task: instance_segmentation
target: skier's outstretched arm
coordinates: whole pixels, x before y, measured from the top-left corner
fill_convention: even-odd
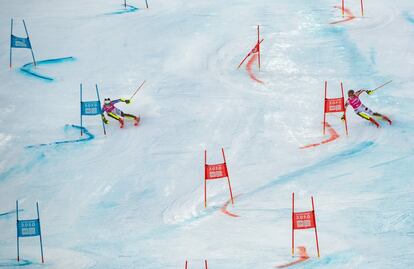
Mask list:
[[[114,100],[110,103],[115,104],[119,102],[125,102],[127,104],[131,103],[130,102],[130,100],[128,99],[121,98],[119,99]]]
[[[359,96],[364,92],[366,91],[362,89],[355,92],[356,97],[357,96]]]

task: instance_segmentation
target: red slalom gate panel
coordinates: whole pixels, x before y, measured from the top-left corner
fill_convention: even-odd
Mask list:
[[[329,113],[336,113],[340,112],[343,113],[344,117],[344,121],[346,133],[348,136],[348,131],[346,115],[345,110],[345,104],[344,97],[343,84],[341,81],[341,87],[342,97],[338,98],[327,98],[327,81],[325,81],[324,108],[323,129],[323,133],[325,136],[326,122],[326,114]]]
[[[320,256],[317,229],[315,213],[313,196],[312,198],[311,196],[312,207],[312,211],[299,212],[295,212],[294,207],[294,193],[292,193],[292,258],[294,255],[294,238],[295,233],[294,232],[295,230],[312,229],[312,227],[315,231],[315,234],[318,259]]]
[[[211,165],[205,164],[205,170],[206,168],[205,175],[206,179],[209,180],[221,178],[229,176],[228,175],[227,167],[225,163],[220,163],[222,164],[217,164]]]
[[[304,229],[315,228],[316,226],[314,220],[314,212],[312,211],[308,211],[306,212],[302,212],[292,213],[294,214],[293,219],[294,217],[293,228],[294,229]]]
[[[344,98],[334,98],[330,99],[325,99],[325,112],[328,113],[341,112],[345,111],[344,102]]]
[[[208,269],[208,265],[207,260],[204,260],[205,269]],[[185,264],[185,269],[188,269],[188,262],[186,259]]]
[[[223,147],[222,149],[222,153],[224,162],[223,163],[215,164],[207,164],[207,152],[205,149],[205,162],[204,166],[205,166],[204,187],[204,204],[206,208],[207,206],[207,180],[213,180],[223,178],[227,178],[229,188],[230,196],[232,204],[234,204],[234,202],[231,185],[227,167],[224,151]]]

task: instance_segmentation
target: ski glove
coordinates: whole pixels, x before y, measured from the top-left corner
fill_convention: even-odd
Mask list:
[[[345,120],[345,116],[344,114],[341,118],[342,122],[343,121]]]
[[[371,95],[375,92],[372,90],[366,90],[366,93],[369,95]]]
[[[125,103],[128,104],[131,102],[128,98],[126,101],[125,99]]]
[[[104,117],[103,121],[106,125],[107,124],[110,122],[105,118]]]

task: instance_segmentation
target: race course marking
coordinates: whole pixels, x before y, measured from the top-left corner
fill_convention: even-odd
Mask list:
[[[263,84],[264,82],[260,80],[257,78],[256,77],[252,70],[252,66],[256,61],[258,57],[257,53],[256,55],[255,53],[249,60],[246,66],[246,69],[251,79],[259,83]]]
[[[92,134],[84,127],[79,126],[75,125],[66,125],[66,127],[70,127],[81,130],[86,136],[86,137],[78,139],[72,140],[67,140],[54,142],[45,144],[41,144],[33,145],[26,146],[26,148],[36,148],[45,146],[49,146],[65,144],[72,143],[85,142],[94,139],[95,136]]]
[[[129,13],[135,12],[139,10],[137,7],[130,5],[126,5],[125,9],[123,10],[107,13],[104,15],[117,15]]]
[[[297,248],[299,251],[299,259],[295,261],[282,265],[278,266],[275,267],[279,268],[284,268],[292,266],[305,261],[309,259],[309,256],[307,255],[306,248],[302,246],[297,247]]]
[[[227,215],[233,217],[240,217],[239,215],[232,213],[227,210],[228,205],[230,204],[231,200],[228,200],[223,206],[221,209],[222,212]]]
[[[54,80],[54,78],[44,75],[38,73],[32,70],[35,64],[31,63],[27,63],[20,68],[20,71],[25,74],[43,80],[48,81],[50,82]],[[65,58],[60,58],[44,60],[40,61],[37,62],[37,66],[66,62],[71,61],[75,61],[75,57],[63,57]]]
[[[355,19],[355,17],[351,11],[349,9],[345,8],[344,10],[346,14],[346,19],[341,20],[329,23],[332,24],[336,24],[345,22],[350,21],[354,19]],[[338,6],[334,6],[336,7],[335,8],[340,9],[342,8]]]
[[[318,146],[331,142],[335,140],[340,137],[340,136],[331,125],[327,122],[326,121],[326,126],[328,129],[328,133],[329,131],[330,136],[328,139],[321,141],[323,142],[308,145],[300,147],[300,149],[304,149]]]

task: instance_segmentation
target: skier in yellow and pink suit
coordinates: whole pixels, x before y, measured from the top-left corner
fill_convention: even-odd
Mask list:
[[[129,105],[130,101],[131,100],[120,99],[112,100],[111,102],[110,98],[105,98],[103,107],[102,108],[102,113],[101,115],[103,120],[106,125],[110,122],[104,117],[104,112],[106,112],[108,116],[119,121],[120,125],[120,129],[124,127],[124,118],[130,118],[134,120],[134,125],[137,126],[140,120],[141,119],[137,116],[130,114],[125,113],[121,110],[116,107],[115,106],[116,103],[120,102],[124,102]]]
[[[373,116],[378,117],[386,121],[391,125],[392,121],[386,116],[376,112],[374,112],[363,104],[359,98],[359,97],[364,91],[368,94],[372,94],[372,91],[368,90],[362,90],[362,89],[355,92],[354,90],[349,90],[348,93],[348,99],[345,104],[345,109],[349,104],[353,108],[355,113],[359,116],[367,120],[368,120],[374,124],[379,128],[380,126],[378,122],[373,118]],[[342,118],[344,119],[344,115]]]

